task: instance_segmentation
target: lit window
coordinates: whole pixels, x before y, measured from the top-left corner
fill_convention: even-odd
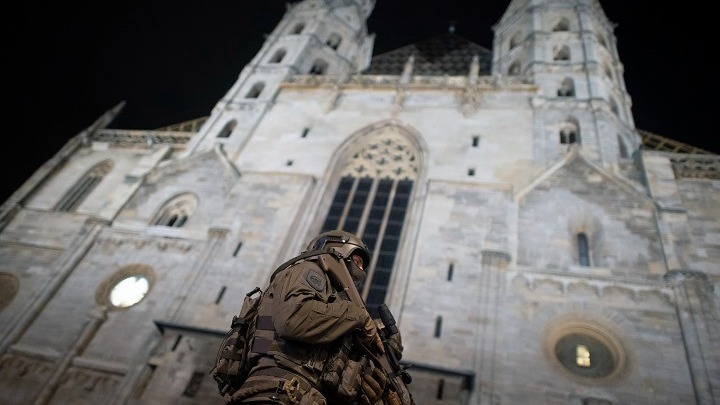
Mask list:
[[[126,308],[136,304],[142,300],[149,290],[149,282],[147,278],[143,276],[130,276],[117,283],[111,290],[109,298],[111,304],[116,307],[122,308]]]
[[[580,377],[589,378],[602,378],[607,377],[615,372],[619,368],[620,353],[619,346],[611,339],[606,336],[591,332],[579,331],[577,332],[568,334],[559,339],[555,345],[555,354],[558,360],[564,367],[568,371]]]
[[[586,346],[582,345],[577,345],[576,350],[576,362],[578,366],[585,367],[590,367],[590,353]]]
[[[153,285],[155,277],[152,267],[141,264],[130,264],[118,270],[106,278],[99,286],[95,294],[96,301],[98,305],[111,309],[123,310],[139,303],[146,297]]]

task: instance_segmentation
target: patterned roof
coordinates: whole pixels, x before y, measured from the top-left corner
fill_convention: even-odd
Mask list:
[[[479,75],[490,75],[492,52],[488,49],[452,33],[447,33],[442,35],[434,37],[391,51],[373,57],[369,68],[365,70],[362,74],[375,75],[398,75],[402,74],[404,66],[410,56],[415,55],[413,75],[439,76],[447,75],[454,76],[461,76],[468,75],[473,55],[479,55],[480,69]]]

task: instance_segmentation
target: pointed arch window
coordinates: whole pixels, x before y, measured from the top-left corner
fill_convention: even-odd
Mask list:
[[[291,34],[301,34],[305,27],[305,24],[302,22],[300,22],[295,25],[291,31]]]
[[[327,70],[328,64],[327,62],[321,59],[316,59],[318,60],[315,60],[309,71],[310,76],[311,75],[320,75],[324,74]]]
[[[557,22],[553,28],[553,31],[558,32],[569,31],[570,27],[569,21],[567,18],[563,17]]]
[[[251,99],[258,98],[262,92],[265,86],[264,82],[258,82],[253,85],[251,89],[247,93],[245,98]]]
[[[562,124],[559,132],[559,136],[560,144],[573,144],[579,141],[579,131],[577,123],[573,121],[569,121]]]
[[[558,97],[573,97],[575,94],[574,82],[571,78],[567,77],[562,81],[559,87],[557,93]]]
[[[86,198],[97,186],[101,181],[112,169],[114,165],[112,160],[108,159],[96,164],[79,179],[60,200],[56,205],[55,210],[57,211],[70,212],[75,211]]]
[[[228,138],[237,125],[237,121],[236,120],[232,120],[227,122],[223,128],[217,136],[219,138]]]
[[[607,43],[604,36],[603,35],[598,33],[599,34],[596,34],[598,41],[600,44],[602,46],[606,48],[607,48]]]
[[[337,50],[342,42],[342,38],[339,34],[335,33],[334,33],[329,36],[327,42],[326,40],[326,44],[334,50]]]
[[[194,194],[186,193],[177,196],[165,203],[151,222],[152,224],[161,226],[174,227],[183,227],[197,207],[198,201]]]
[[[282,49],[278,49],[273,56],[270,61],[270,63],[281,63],[284,58],[286,54],[286,51],[283,47]]]
[[[513,49],[519,45],[521,40],[522,33],[520,32],[516,32],[511,38],[509,44],[509,49]]]
[[[605,63],[604,65],[603,63],[603,70],[605,75],[608,79],[612,81],[613,80],[613,76],[612,71],[609,65]]]
[[[614,98],[610,98],[609,102],[611,111],[617,116],[619,117],[619,108],[617,103]]]
[[[563,46],[556,47],[554,48],[553,55],[553,60],[556,61],[569,61],[570,59],[570,48],[566,45],[561,45]]]
[[[340,229],[356,234],[367,244],[372,254],[370,265],[366,266],[367,276],[359,290],[372,316],[377,317],[377,307],[384,302],[387,292],[403,228],[413,186],[418,174],[418,162],[416,149],[406,138],[389,128],[370,136],[365,143],[357,148],[342,171],[337,188],[321,231]]]
[[[510,66],[508,70],[508,74],[512,76],[514,76],[519,75],[521,70],[520,64],[517,60],[510,65]]]
[[[576,237],[577,241],[577,245],[578,259],[580,266],[588,267],[591,265],[590,258],[590,252],[589,241],[586,233],[582,232],[579,232]]]
[[[619,153],[621,158],[628,158],[629,156],[628,149],[624,141],[620,135],[618,133],[617,138],[619,149]]]

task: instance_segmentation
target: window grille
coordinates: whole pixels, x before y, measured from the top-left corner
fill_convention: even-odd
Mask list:
[[[321,231],[340,229],[356,234],[366,243],[372,254],[370,265],[366,266],[367,276],[359,290],[371,314],[377,317],[377,308],[385,299],[413,187],[417,174],[417,162],[415,150],[404,137],[392,133],[375,136],[360,150],[354,153],[343,171]]]
[[[71,212],[76,210],[85,199],[97,186],[101,181],[110,171],[113,167],[113,161],[108,159],[97,164],[85,173],[61,199],[56,205],[55,210],[66,212]]]

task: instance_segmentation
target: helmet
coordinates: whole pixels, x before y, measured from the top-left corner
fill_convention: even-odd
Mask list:
[[[342,230],[334,230],[322,233],[310,241],[305,251],[310,251],[319,250],[325,252],[329,252],[332,247],[345,258],[349,260],[354,253],[361,257],[365,266],[369,266],[370,257],[370,253],[368,248],[362,240],[353,234]]]

